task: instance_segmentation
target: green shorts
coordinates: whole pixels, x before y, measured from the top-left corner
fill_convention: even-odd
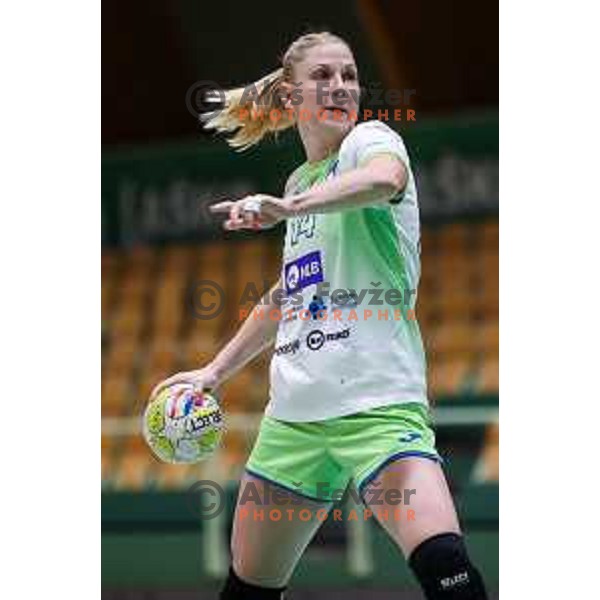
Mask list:
[[[442,462],[435,448],[435,435],[432,429],[428,406],[418,403],[385,406],[337,418],[312,422],[287,422],[267,416],[263,418],[255,444],[246,465],[246,471],[253,476],[269,481],[298,494],[314,500],[330,502],[339,499],[351,480],[356,484],[361,495],[367,485],[375,480],[382,469],[393,461],[410,457],[423,457]]]

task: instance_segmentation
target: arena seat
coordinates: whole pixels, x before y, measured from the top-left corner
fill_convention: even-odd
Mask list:
[[[111,377],[120,376],[128,376],[132,371],[139,354],[139,344],[136,338],[128,337],[118,337],[114,335],[107,340],[108,349],[105,352],[102,365],[104,374]],[[112,329],[109,333],[115,333]]]
[[[131,382],[130,378],[124,375],[118,376],[107,375],[102,381],[102,416],[123,416],[126,412],[127,400],[131,386]]]
[[[257,391],[256,387],[257,379],[256,372],[250,368],[246,367],[224,384],[221,391],[225,408],[231,410],[236,410],[240,412],[252,412],[251,408],[255,403]]]
[[[142,330],[145,316],[143,304],[125,302],[118,305],[113,312],[110,321],[110,330],[112,334],[121,337],[119,338],[129,337],[133,338],[138,336]]]
[[[475,333],[473,328],[469,322],[465,321],[447,321],[434,329],[429,333],[427,346],[430,353],[436,357],[440,355],[458,357],[471,356],[474,352],[474,341]]]
[[[488,248],[497,252],[499,245],[499,226],[498,221],[494,220],[495,221],[486,221],[479,225],[475,230],[480,244]]]
[[[201,332],[199,330],[197,334],[193,333],[186,339],[182,341],[181,350],[181,365],[184,370],[188,370],[198,368],[212,359],[218,348],[218,337],[211,332]]]
[[[484,322],[477,330],[477,334],[475,340],[477,351],[489,355],[497,354],[499,343],[499,322],[494,320],[489,320]]]
[[[144,450],[123,452],[117,465],[117,470],[113,482],[114,489],[142,490],[147,487],[152,479],[152,473],[156,461],[146,447]]]
[[[472,228],[469,224],[461,222],[450,223],[440,227],[438,231],[438,247],[444,250],[444,254],[465,253],[469,248],[469,244],[471,236]]]
[[[467,321],[474,318],[477,312],[478,304],[478,295],[470,288],[466,286],[448,287],[440,290],[435,300],[438,304],[437,309],[437,313],[442,321],[447,322]]]
[[[455,357],[432,361],[429,365],[428,378],[429,394],[434,397],[449,396],[459,394],[468,385],[470,376],[472,369],[472,362],[465,358]]]
[[[178,345],[176,340],[171,336],[166,336],[157,335],[151,341],[146,353],[145,359],[143,362],[144,368],[150,371],[169,371],[173,368],[177,358],[177,351]]]
[[[190,487],[193,483],[199,479],[199,468],[197,464],[185,465],[158,463],[152,468],[152,479],[156,486],[162,489],[171,490],[184,489]]]
[[[101,480],[103,487],[109,483],[113,472],[113,456],[114,452],[113,443],[113,437],[108,435],[101,435]]]
[[[497,393],[499,388],[499,362],[497,356],[489,356],[483,360],[479,371],[478,382],[478,390],[482,393],[488,394]]]
[[[484,445],[473,471],[472,480],[478,483],[499,482],[499,424],[496,422],[489,425],[486,430]]]

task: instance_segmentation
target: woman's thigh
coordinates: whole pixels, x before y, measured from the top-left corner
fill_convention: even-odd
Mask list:
[[[245,473],[241,482],[234,518],[231,545],[233,568],[238,576],[249,583],[266,587],[281,587],[287,584],[299,559],[321,524],[331,505],[317,502],[288,491],[274,484]]]
[[[425,458],[412,457],[398,460],[385,467],[379,474],[374,482],[376,489],[383,491],[371,494],[367,489],[364,493],[365,502],[374,515],[407,557],[422,542],[438,533],[453,532],[460,533],[460,528],[453,500],[443,470],[438,462]],[[398,493],[401,493],[402,503],[398,504]]]

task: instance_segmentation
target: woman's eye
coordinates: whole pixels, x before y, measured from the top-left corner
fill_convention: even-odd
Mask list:
[[[355,81],[357,78],[357,74],[353,72],[345,72],[343,75],[344,80],[353,81]]]
[[[313,72],[313,78],[318,79],[327,79],[329,78],[329,74],[326,70],[322,69],[319,69]]]

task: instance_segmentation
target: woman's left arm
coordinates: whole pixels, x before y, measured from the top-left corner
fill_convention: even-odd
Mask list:
[[[266,226],[271,226],[284,219],[312,213],[327,213],[389,202],[406,188],[408,177],[408,172],[403,162],[394,156],[382,154],[374,156],[365,164],[315,186],[305,192],[281,198],[260,194],[251,196],[235,202],[222,202],[212,206],[211,211],[218,213],[228,213],[229,217],[225,224],[226,229],[256,229]]]

